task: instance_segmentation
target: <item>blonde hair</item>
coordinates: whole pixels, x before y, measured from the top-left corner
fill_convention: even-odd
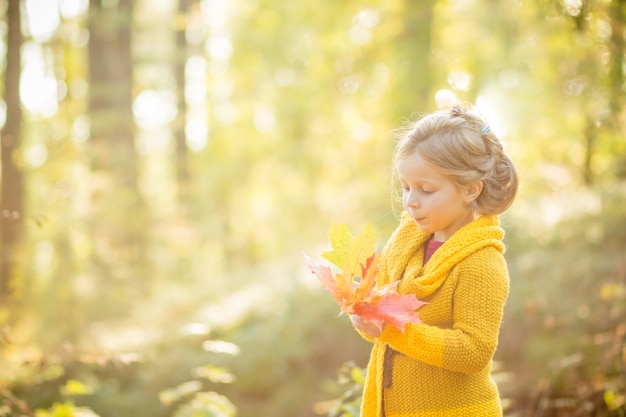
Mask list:
[[[501,142],[488,125],[479,115],[464,108],[456,106],[450,110],[440,111],[427,115],[412,123],[400,132],[393,159],[394,175],[397,176],[397,163],[417,152],[427,162],[435,167],[459,186],[465,186],[477,181],[482,181],[484,187],[477,199],[472,204],[474,213],[482,215],[499,214],[505,211],[512,203],[518,190],[518,176],[514,164],[505,153]]]

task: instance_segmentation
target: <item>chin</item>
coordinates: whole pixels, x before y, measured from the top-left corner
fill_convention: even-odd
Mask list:
[[[426,233],[432,233],[431,227],[430,229],[428,226],[428,225],[421,224],[418,222],[414,220],[416,225],[417,225],[419,229]]]

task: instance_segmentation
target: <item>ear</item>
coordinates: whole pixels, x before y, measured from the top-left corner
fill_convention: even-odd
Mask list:
[[[465,202],[469,204],[477,199],[481,193],[483,189],[483,182],[479,180],[471,183],[465,187],[464,192],[464,198]]]

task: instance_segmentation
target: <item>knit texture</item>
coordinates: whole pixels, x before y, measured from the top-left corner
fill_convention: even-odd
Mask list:
[[[460,229],[437,250],[426,264],[423,264],[425,245],[430,236],[420,230],[408,213],[403,213],[402,221],[382,251],[378,285],[400,280],[399,293],[414,294],[421,300],[430,303],[420,308],[419,315],[424,324],[407,324],[404,333],[389,325],[374,343],[369,361],[362,405],[361,417],[381,417],[383,405],[387,417],[503,416],[497,388],[490,376],[492,358],[496,348],[503,310],[509,287],[508,273],[504,259],[503,233],[497,216],[483,216]]]

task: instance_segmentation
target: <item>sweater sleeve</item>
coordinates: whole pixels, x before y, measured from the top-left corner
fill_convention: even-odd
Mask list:
[[[508,274],[504,258],[494,248],[487,248],[474,254],[458,265],[452,272],[459,274],[453,297],[453,325],[449,330],[425,324],[407,325],[404,334],[394,327],[388,325],[378,340],[390,345],[393,349],[420,361],[449,370],[468,374],[478,372],[488,365],[496,349],[499,330],[501,324],[503,309],[508,293],[509,285]]]

